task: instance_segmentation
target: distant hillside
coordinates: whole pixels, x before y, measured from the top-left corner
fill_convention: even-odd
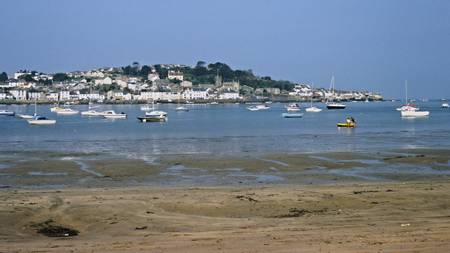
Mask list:
[[[273,80],[268,76],[260,77],[253,74],[251,70],[234,70],[226,64],[219,62],[207,64],[200,60],[194,67],[188,66],[176,66],[176,67],[158,64],[152,66],[159,74],[162,79],[167,78],[168,70],[174,70],[183,73],[184,79],[193,82],[193,84],[204,84],[208,83],[213,84],[217,75],[221,77],[223,81],[239,81],[241,85],[245,85],[254,88],[264,88],[268,87],[277,88],[290,91],[294,88],[295,84],[289,81]],[[136,63],[134,66],[127,66],[122,68],[125,75],[136,75],[145,76],[150,69],[150,66],[142,66],[139,70]]]

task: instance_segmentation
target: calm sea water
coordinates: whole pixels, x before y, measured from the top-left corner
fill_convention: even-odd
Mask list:
[[[158,109],[169,112],[169,121],[164,123],[140,123],[136,117],[144,114],[138,105],[101,105],[97,110],[107,110],[111,109],[129,114],[126,120],[111,120],[100,118],[90,118],[79,115],[71,116],[58,116],[50,111],[48,105],[38,106],[38,114],[57,119],[57,124],[52,126],[31,126],[24,120],[14,117],[0,116],[0,151],[33,151],[40,150],[74,152],[96,152],[132,158],[144,158],[148,156],[167,154],[242,154],[265,153],[380,150],[399,148],[450,148],[450,110],[440,108],[441,102],[418,103],[421,109],[430,111],[431,115],[427,118],[403,119],[395,108],[400,106],[400,102],[355,103],[347,103],[347,110],[324,110],[319,113],[305,113],[302,119],[286,119],[281,117],[286,104],[274,103],[269,110],[253,112],[246,109],[247,105],[228,104],[224,105],[188,105],[190,112],[175,112],[176,105],[158,105]],[[34,105],[6,105],[0,107],[20,113],[33,114]],[[358,124],[356,129],[337,129],[336,122],[344,121],[347,116],[353,116]],[[87,110],[86,104],[72,107],[79,111]],[[320,107],[324,108],[324,104],[316,104]]]

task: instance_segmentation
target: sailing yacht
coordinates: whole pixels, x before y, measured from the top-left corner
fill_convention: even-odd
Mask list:
[[[98,116],[103,116],[104,112],[98,111],[93,109],[94,107],[92,104],[90,96],[89,97],[88,110],[86,111],[82,111],[81,114],[83,116],[93,117]],[[90,95],[91,93],[91,88],[90,90]]]
[[[416,107],[408,103],[407,88],[407,81],[405,81],[406,105],[402,106],[401,114],[402,117],[425,117],[430,115],[429,111],[420,111],[419,108]]]
[[[409,103],[408,98],[408,91],[407,86],[407,82],[405,79],[405,104],[400,107],[396,108],[397,111],[418,111],[420,108],[415,105],[416,104]]]
[[[310,103],[311,101],[310,107],[306,108],[305,111],[308,112],[320,112],[323,110],[317,107],[313,106],[313,96],[314,92],[312,91],[311,99]],[[312,86],[312,90],[314,90],[313,87],[315,86]]]
[[[167,119],[167,112],[156,110],[155,111],[154,104],[154,93],[152,92],[152,101],[150,111],[147,111],[144,116],[137,117],[139,121],[144,122],[155,122],[166,121]],[[154,89],[151,90],[153,91]]]
[[[331,86],[332,93],[332,97],[331,99],[327,101],[327,109],[345,109],[346,107],[346,105],[341,103],[335,102],[334,103],[333,98],[335,94],[335,80],[333,75],[331,81],[330,87]]]
[[[39,116],[37,114],[37,105],[35,100],[35,109],[34,116],[30,119],[27,120],[29,124],[34,125],[51,125],[56,123],[56,120],[45,118],[47,117]]]

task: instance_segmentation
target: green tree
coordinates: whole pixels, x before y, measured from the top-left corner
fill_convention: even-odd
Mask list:
[[[68,75],[64,73],[57,73],[53,75],[53,81],[57,82],[61,82],[65,81],[69,79]]]
[[[151,68],[149,66],[145,65],[143,66],[142,67],[139,72],[140,76],[141,76],[145,79],[147,79],[148,74],[151,72]]]
[[[4,82],[8,80],[8,77],[6,72],[2,72],[0,75],[0,82]]]

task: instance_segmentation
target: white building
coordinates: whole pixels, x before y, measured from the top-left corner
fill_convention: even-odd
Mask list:
[[[224,100],[235,100],[240,99],[239,93],[237,92],[224,92],[219,95],[219,99]]]
[[[46,95],[47,100],[52,101],[58,101],[59,95],[58,93],[54,92],[50,93]]]
[[[107,77],[103,79],[96,79],[95,81],[95,85],[111,85],[112,83],[112,79],[109,77]]]
[[[60,91],[59,94],[59,100],[65,101],[63,100],[69,100],[71,99],[70,95],[70,91]]]
[[[182,94],[182,98],[186,100],[205,100],[209,98],[209,95],[208,90],[204,89],[186,89]]]
[[[145,100],[164,101],[170,101],[177,100],[181,98],[181,94],[180,93],[172,92],[141,92],[140,96],[140,100]]]
[[[27,91],[25,90],[12,90],[8,92],[13,96],[13,98],[16,100],[26,100],[27,98]]]
[[[151,73],[147,75],[149,76],[147,77],[149,81],[154,82],[152,81],[158,80],[160,79],[159,74],[155,73]]]
[[[32,74],[30,72],[20,71],[16,72],[14,74],[14,79],[18,79],[20,76],[28,74]]]
[[[44,94],[41,92],[28,92],[28,100],[39,100],[44,97]]]
[[[7,98],[7,93],[0,93],[0,100],[3,100]]]
[[[169,70],[168,75],[168,79],[173,80],[178,80],[183,81],[184,79],[183,74],[181,72],[173,70]]]

